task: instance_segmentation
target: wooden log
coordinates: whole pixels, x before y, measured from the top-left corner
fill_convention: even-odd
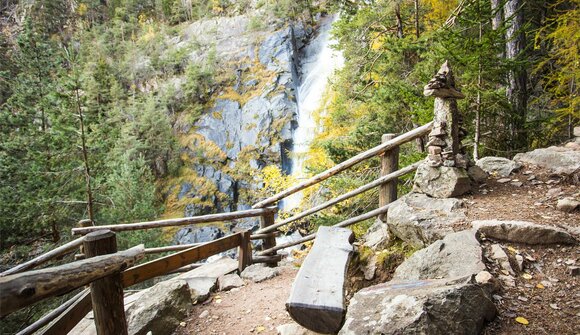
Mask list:
[[[351,230],[343,228],[321,226],[318,230],[315,243],[300,268],[292,286],[290,296],[286,304],[286,308],[291,317],[300,325],[316,333],[329,334],[335,334],[341,329],[346,312],[344,288],[345,289],[345,279],[353,248],[351,244],[354,240],[354,235]]]
[[[343,228],[363,221],[387,212],[391,204],[388,204],[384,206],[376,209],[369,212],[349,219],[335,225],[332,227],[341,227]],[[267,249],[257,253],[258,256],[269,255],[276,251],[307,242],[316,238],[316,233],[314,233],[301,238],[301,239],[293,241],[277,245],[273,248]]]
[[[398,170],[399,152],[399,147],[397,147],[385,152],[381,157],[381,176],[384,176]],[[379,208],[397,199],[397,188],[398,180],[396,178],[382,184],[379,188]],[[382,137],[382,143],[386,143],[397,136],[394,134],[384,134]],[[386,214],[382,214],[377,217],[382,221],[386,221]]]
[[[273,225],[275,220],[274,213],[269,213],[262,215],[260,223],[260,228],[263,229]],[[263,249],[268,249],[272,248],[276,246],[276,240],[274,236],[273,235],[265,234],[265,236],[263,239]],[[274,267],[278,265],[278,263],[276,262],[268,262],[270,263],[265,263],[269,266]]]
[[[171,274],[187,272],[200,267],[204,265],[203,263],[195,263],[193,264],[187,265],[182,267],[175,270],[170,271],[166,274]]]
[[[69,333],[91,310],[91,299],[90,290],[83,291],[83,295],[45,328],[38,332],[37,335],[60,335]]]
[[[385,176],[381,177],[374,181],[342,195],[334,198],[312,208],[297,214],[282,221],[266,228],[257,230],[254,234],[259,235],[270,232],[282,226],[300,219],[324,209],[345,200],[360,194],[375,187],[379,186],[384,183],[402,176],[408,173],[415,171],[422,161],[420,161]]]
[[[240,245],[238,249],[238,260],[239,264],[238,269],[240,273],[249,265],[252,263],[252,256],[251,241],[250,237],[251,233],[250,231],[241,232],[241,236]]]
[[[76,303],[82,296],[89,293],[89,289],[85,289],[53,310],[43,316],[32,324],[17,333],[16,335],[28,335],[32,334],[43,327],[48,324],[55,319],[62,313],[66,311],[69,307]]]
[[[204,244],[202,243],[192,243],[194,244],[189,244],[177,245],[162,247],[150,248],[146,248],[145,250],[145,254],[153,254],[167,252],[179,251],[188,249],[192,247],[198,246]]]
[[[281,233],[279,232],[269,232],[271,233],[263,234],[252,234],[250,238],[252,239],[250,240],[258,240],[270,237],[276,237]]]
[[[378,155],[395,147],[397,147],[418,137],[428,134],[434,122],[430,122],[422,126],[399,136],[390,141],[381,144],[373,148],[359,154],[325,171],[310,178],[305,181],[276,194],[276,195],[256,203],[252,208],[261,208],[274,203],[290,195],[329,178],[330,177],[339,173],[362,161],[374,156]]]
[[[117,272],[103,278],[93,281],[90,285],[91,296],[95,327],[98,335],[127,335],[127,324],[124,307],[124,297],[121,273]],[[109,230],[102,230],[86,234],[84,244],[85,256],[88,258],[110,254],[117,252],[117,245],[115,233]]]
[[[253,217],[257,217],[269,213],[277,213],[277,207],[264,207],[266,208],[253,209],[241,211],[206,215],[193,217],[180,218],[125,224],[72,228],[72,235],[84,235],[94,231],[106,229],[117,232],[122,231],[130,231],[167,227],[180,226],[194,224],[233,220],[242,218]]]
[[[236,233],[186,250],[169,255],[129,269],[123,272],[123,284],[125,288],[155,277],[168,274],[170,272],[190,264],[207,258],[211,256],[239,246],[241,242],[241,233]]]
[[[19,273],[24,271],[38,266],[45,263],[50,260],[62,255],[69,253],[76,248],[83,244],[83,238],[81,237],[56,248],[33,259],[21,264],[14,267],[1,273],[0,277],[13,274]]]
[[[109,255],[100,256],[59,266],[0,277],[0,317],[2,317],[42,299],[52,296],[61,295],[88,284],[93,281],[128,268],[144,257],[144,247],[141,245],[128,250]]]

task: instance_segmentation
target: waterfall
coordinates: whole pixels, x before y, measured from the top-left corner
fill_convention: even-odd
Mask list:
[[[338,18],[335,16],[322,18],[317,36],[311,40],[305,48],[300,64],[302,80],[297,90],[298,115],[297,126],[293,134],[293,146],[291,172],[294,177],[299,180],[304,178],[304,166],[310,146],[317,129],[317,125],[312,114],[321,107],[322,98],[327,86],[328,80],[335,70],[343,66],[344,60],[341,53],[331,48],[337,41],[330,39],[330,30],[333,23]],[[293,195],[284,200],[282,207],[287,210],[293,209],[299,205],[302,198],[302,192]]]

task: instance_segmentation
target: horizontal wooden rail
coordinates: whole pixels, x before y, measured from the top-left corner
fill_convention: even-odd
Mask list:
[[[168,252],[179,251],[188,249],[197,246],[204,244],[205,243],[193,243],[195,244],[191,244],[175,245],[162,247],[150,248],[146,248],[145,250],[145,254],[155,254],[159,253]]]
[[[280,227],[315,213],[338,203],[345,200],[360,194],[373,188],[381,185],[387,182],[398,178],[406,174],[416,170],[422,161],[420,161],[377,179],[354,190],[332,199],[295,215],[275,224],[262,229],[257,230],[254,234],[263,234],[271,232]]]
[[[276,195],[256,203],[252,208],[262,208],[272,204],[288,196],[320,182],[349,168],[369,158],[383,153],[421,136],[428,134],[432,127],[433,122],[430,122],[422,126],[414,129],[393,139],[379,145],[373,148],[359,154],[329,169],[310,178],[305,181],[276,194]]]
[[[96,280],[121,271],[131,266],[144,256],[144,247],[141,245],[124,251],[109,255],[99,256],[59,266],[17,274],[0,277],[0,318],[17,310],[48,297],[63,294],[88,284]]]
[[[371,218],[387,212],[391,204],[388,204],[384,206],[371,211],[361,215],[346,220],[340,223],[334,225],[334,227],[346,227],[351,225]],[[301,244],[316,238],[316,233],[314,233],[303,237],[300,239],[282,244],[276,245],[275,247],[264,250],[258,253],[258,256],[264,256],[270,254],[279,250],[287,248],[296,245]]]
[[[94,231],[105,229],[118,232],[121,231],[130,231],[139,230],[186,225],[204,223],[233,220],[242,218],[257,217],[267,213],[273,213],[277,212],[277,207],[265,207],[267,208],[253,209],[226,213],[212,214],[200,216],[162,220],[136,223],[109,225],[72,228],[73,235],[84,235]]]
[[[62,313],[78,301],[81,297],[89,292],[89,290],[85,289],[67,301],[45,315],[35,322],[19,332],[15,335],[28,335],[32,334],[41,328],[48,324],[55,319]]]
[[[257,240],[272,237],[276,237],[280,235],[280,232],[270,232],[272,233],[262,234],[252,234],[250,238],[252,239],[250,240]]]
[[[80,246],[83,242],[84,237],[81,237],[56,248],[35,258],[24,263],[18,265],[10,269],[0,273],[0,277],[14,274],[19,273],[24,271],[38,266],[48,261],[57,257],[71,252]]]
[[[56,335],[67,334],[92,310],[92,303],[90,291],[86,290],[78,300],[77,300],[46,327],[36,333],[36,335]]]
[[[133,285],[158,276],[165,275],[169,272],[176,270],[185,266],[204,259],[224,251],[240,246],[243,232],[234,234],[179,252],[169,255],[129,269],[122,273],[124,287],[128,287]]]

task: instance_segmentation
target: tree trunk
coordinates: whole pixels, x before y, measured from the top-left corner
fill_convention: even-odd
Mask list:
[[[502,5],[502,0],[491,0],[491,7],[492,15],[491,19],[492,29],[495,30],[499,29],[501,26],[503,19],[502,15],[503,11],[501,7]]]
[[[400,5],[401,4],[397,3],[395,9],[395,13],[397,21],[397,36],[398,38],[402,38],[404,37],[403,28],[403,24],[400,11]]]
[[[420,36],[419,19],[419,0],[414,0],[415,19],[415,31],[416,37],[418,40]]]
[[[517,64],[513,64],[508,74],[508,85],[506,91],[507,98],[511,106],[511,110],[508,119],[508,129],[510,137],[510,142],[508,146],[512,151],[525,149],[527,142],[527,136],[525,131],[525,127],[527,107],[527,97],[528,97],[526,85],[527,79],[527,73],[524,66]],[[505,56],[508,61],[516,61],[522,58],[521,56],[525,48],[525,35],[522,29],[524,23],[523,10],[520,8],[522,4],[521,0],[507,0],[504,9],[504,14],[507,26],[506,33],[506,51]]]
[[[82,151],[83,159],[85,170],[86,187],[87,197],[87,208],[89,219],[94,225],[94,216],[93,197],[92,193],[91,182],[90,167],[88,159],[88,153],[86,145],[86,141],[84,127],[84,121],[80,101],[80,97],[78,85],[75,89],[76,99],[76,103],[77,111],[79,119],[81,132],[80,137],[81,135]]]

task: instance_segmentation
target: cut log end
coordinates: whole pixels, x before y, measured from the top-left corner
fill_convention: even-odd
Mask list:
[[[341,329],[346,312],[345,308],[339,308],[324,306],[302,304],[301,303],[286,303],[286,309],[292,318],[303,327],[320,334],[336,334]]]

